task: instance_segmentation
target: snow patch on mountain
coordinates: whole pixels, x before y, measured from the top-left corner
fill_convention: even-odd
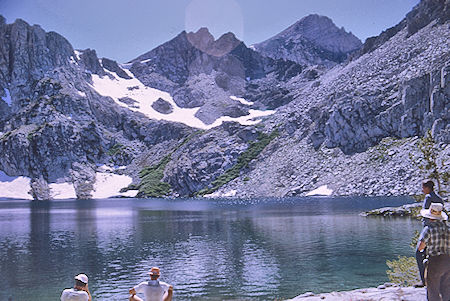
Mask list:
[[[0,197],[3,198],[31,199],[32,199],[31,195],[27,193],[31,190],[30,182],[30,178],[25,177],[21,176],[17,177],[12,177],[7,175],[2,171],[0,171]]]
[[[95,199],[106,198],[116,196],[135,197],[139,191],[136,190],[131,190],[124,193],[119,192],[121,189],[131,184],[132,178],[126,175],[121,175],[110,173],[105,173],[96,173],[96,181],[94,185],[94,189],[91,196]]]
[[[318,188],[311,191],[306,194],[306,196],[331,196],[333,191],[326,186],[328,185],[323,185],[319,187]]]
[[[49,184],[49,187],[51,191],[52,198],[55,199],[67,199],[76,198],[76,193],[73,185],[74,184],[65,182],[66,183],[53,183]]]
[[[10,92],[7,88],[4,88],[4,91],[6,96],[2,97],[1,97],[3,101],[5,101],[10,107],[12,102],[12,101],[11,97]]]
[[[243,98],[241,98],[234,96],[230,96],[230,99],[238,101],[242,104],[245,105],[253,105],[254,103],[255,102],[248,101]]]
[[[82,60],[81,59],[80,55],[81,55],[82,52],[77,50],[74,50],[74,53],[78,61]]]
[[[182,108],[177,105],[169,93],[145,86],[141,81],[139,81],[128,69],[123,69],[132,79],[125,79],[118,76],[113,72],[105,71],[108,75],[102,77],[92,73],[92,78],[93,82],[92,86],[100,95],[111,97],[116,103],[133,111],[141,112],[151,119],[183,123],[191,127],[203,129],[208,129],[219,126],[225,121],[237,122],[243,125],[253,125],[260,121],[255,119],[273,114],[276,111],[271,111],[249,110],[249,114],[241,117],[235,117],[223,116],[215,120],[214,123],[207,125],[195,116],[200,108]],[[160,98],[168,102],[173,108],[173,112],[166,114],[158,113],[151,105]],[[235,97],[235,99],[247,105],[252,103]]]

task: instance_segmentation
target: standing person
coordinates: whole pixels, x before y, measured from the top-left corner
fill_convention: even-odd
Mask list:
[[[75,283],[74,288],[69,289],[65,289],[62,293],[60,300],[63,301],[92,301],[92,298],[88,288],[88,279],[87,275],[83,274],[78,274],[80,275],[75,276]]]
[[[434,188],[434,182],[430,179],[425,179],[422,183],[422,190],[425,195],[425,197],[423,205],[423,209],[429,209],[431,203],[439,203],[444,204],[443,199],[439,195],[435,193]],[[423,262],[425,258],[425,252],[417,249],[415,254],[420,276],[422,283],[415,286],[417,287],[421,287],[425,286],[424,272],[425,268]],[[424,227],[430,224],[428,219],[424,217],[423,224]]]
[[[149,273],[151,280],[142,282],[136,286],[129,290],[129,292],[131,295],[129,299],[131,301],[171,301],[173,293],[173,287],[167,283],[157,280],[160,276],[160,269],[157,267],[152,267]],[[138,293],[144,293],[144,300],[135,295]]]
[[[421,209],[421,216],[429,219],[429,225],[425,226],[420,235],[417,248],[420,252],[426,249],[426,254],[428,257],[428,261],[425,272],[425,279],[427,287],[427,297],[429,301],[446,301],[450,300],[450,229],[445,222],[449,217],[442,211],[444,206],[440,203],[431,203],[429,209]]]
[[[422,182],[422,190],[425,195],[425,197],[423,205],[423,209],[429,209],[431,203],[440,203],[444,204],[443,200],[439,195],[435,193],[434,188],[434,183],[431,179],[427,179]]]

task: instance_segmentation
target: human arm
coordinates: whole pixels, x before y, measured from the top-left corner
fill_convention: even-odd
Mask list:
[[[168,289],[164,295],[163,300],[166,301],[172,301],[173,291],[173,286],[171,285],[169,285]]]
[[[420,241],[418,244],[418,250],[421,252],[425,249],[426,245],[423,241]]]
[[[423,205],[423,209],[429,209],[429,208],[431,204],[431,196],[430,194],[426,194],[425,197]]]
[[[143,291],[145,287],[147,284],[147,282],[142,282],[140,283],[129,290],[129,293],[133,296],[134,296],[138,293],[143,293]]]
[[[88,294],[88,301],[92,301],[92,297],[90,292],[88,288],[88,284],[85,284],[87,285],[80,289],[84,291]]]
[[[425,226],[420,234],[417,245],[417,249],[420,253],[421,252],[426,248],[428,240],[430,235],[428,226]]]

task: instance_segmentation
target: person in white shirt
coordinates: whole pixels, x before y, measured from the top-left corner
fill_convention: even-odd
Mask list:
[[[92,298],[88,288],[88,279],[87,275],[83,274],[78,274],[80,275],[75,276],[75,283],[74,288],[69,289],[65,289],[62,293],[60,300],[63,301],[92,301]]]
[[[130,289],[129,292],[131,295],[129,299],[131,301],[171,301],[173,293],[173,287],[167,283],[157,280],[160,276],[160,269],[157,267],[152,267],[150,273],[149,273],[151,280],[149,281],[142,282],[136,286]],[[142,299],[135,294],[140,293],[144,294],[144,299]]]

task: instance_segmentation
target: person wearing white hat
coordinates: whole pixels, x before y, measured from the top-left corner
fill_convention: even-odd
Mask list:
[[[445,222],[448,218],[447,214],[443,210],[444,206],[440,203],[431,203],[429,209],[422,209],[421,214],[424,218],[428,218],[430,222],[423,229],[419,237],[417,250],[421,251],[425,250],[428,261],[425,271],[425,280],[427,288],[427,299],[431,301],[446,301],[450,300],[450,229]]]
[[[92,298],[88,288],[88,276],[84,274],[79,274],[73,279],[75,279],[75,283],[74,288],[69,289],[65,289],[62,293],[60,301],[92,301]]]
[[[135,295],[138,293],[143,293],[145,301],[172,301],[173,288],[172,286],[164,282],[157,280],[160,276],[160,269],[157,267],[152,267],[149,273],[151,280],[149,281],[142,282],[136,286],[130,289],[129,292],[131,295],[129,299],[131,301],[144,301],[139,297]]]

